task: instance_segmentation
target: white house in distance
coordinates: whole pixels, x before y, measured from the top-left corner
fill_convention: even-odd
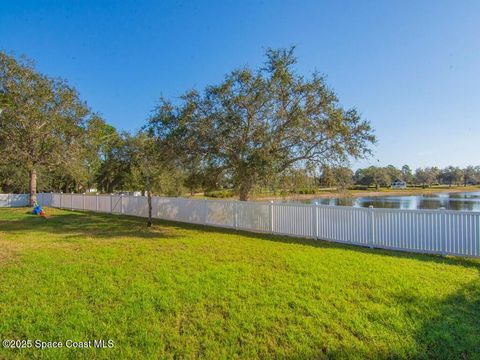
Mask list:
[[[406,182],[398,179],[391,183],[391,188],[394,189],[405,189],[407,186]]]

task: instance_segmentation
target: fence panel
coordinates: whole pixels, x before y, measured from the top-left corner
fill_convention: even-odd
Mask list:
[[[236,202],[231,201],[215,200],[207,200],[207,216],[206,223],[210,225],[226,227],[236,227],[236,221],[235,212]]]
[[[472,212],[417,210],[394,210],[374,209],[374,246],[419,252],[460,255],[480,256],[480,236],[479,232],[480,224],[480,214]]]
[[[205,224],[206,220],[207,204],[205,200],[193,200],[180,198],[176,198],[179,204],[179,210],[176,220],[184,222],[200,224]]]
[[[102,212],[107,212],[107,213],[111,212],[111,196],[109,195],[97,195],[98,206],[97,211]]]
[[[9,198],[10,194],[0,194],[0,207],[8,207],[10,206],[9,202]]]
[[[97,196],[95,195],[84,195],[84,200],[83,198],[84,204],[84,209],[88,211],[97,211]]]
[[[40,193],[38,194],[37,195],[37,202],[42,206],[51,206],[53,194],[51,193]]]
[[[77,210],[83,210],[83,205],[84,195],[78,194],[74,194],[76,195],[71,195],[71,208]]]
[[[112,201],[112,213],[121,214],[122,212],[122,202],[123,195],[111,195]]]
[[[263,232],[270,232],[271,215],[270,210],[271,204],[267,203],[239,202],[237,205],[237,227],[241,229],[258,231]]]
[[[317,237],[321,239],[344,242],[363,245],[370,245],[372,232],[371,221],[371,213],[369,209],[354,208],[346,207],[322,206],[317,206],[317,226],[318,230]]]
[[[137,216],[139,211],[138,209],[140,208],[139,197],[131,196],[123,196],[122,202],[123,204],[123,213],[127,215],[130,215]]]
[[[29,194],[10,194],[10,206],[15,207],[29,206]]]
[[[62,203],[61,201],[62,206],[61,207],[65,209],[72,209],[72,195],[70,194],[63,194],[61,195]]]
[[[480,213],[464,213],[460,214],[454,211],[449,211],[444,213],[445,235],[446,239],[445,244],[445,252],[450,254],[461,255],[480,256]]]
[[[61,207],[60,204],[61,198],[60,194],[52,194],[51,206],[60,208]]]
[[[123,196],[122,203],[123,201],[123,213],[129,215],[144,217],[148,217],[148,202],[146,197],[142,196]],[[152,209],[153,207],[153,202],[152,204]],[[153,208],[152,210],[152,215],[153,213]]]
[[[404,210],[406,211],[387,209],[376,209],[372,212],[374,215],[373,221],[374,235],[374,239],[373,243],[375,246],[396,249],[409,250],[421,252],[439,253],[443,253],[444,231],[442,221],[443,214],[439,211],[433,212],[421,211],[423,212]]]
[[[316,237],[315,224],[314,220],[315,214],[315,207],[310,205],[302,204],[291,204],[281,203],[279,204],[273,204],[273,232],[275,233],[305,237]]]
[[[179,209],[179,204],[176,198],[171,198],[153,197],[152,202],[152,217],[160,219],[169,220],[174,220],[178,219]]]
[[[30,194],[0,194],[0,207],[21,207],[30,205]],[[53,194],[49,193],[37,193],[37,202],[42,206],[50,206],[52,202],[52,198]]]

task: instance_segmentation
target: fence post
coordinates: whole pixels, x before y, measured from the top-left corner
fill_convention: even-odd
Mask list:
[[[7,207],[10,207],[10,194],[7,194]]]
[[[110,194],[110,212],[112,215],[113,211],[113,194]]]
[[[233,224],[234,228],[237,228],[238,226],[238,206],[237,201],[235,201],[233,202],[234,208],[233,215]]]
[[[274,200],[270,201],[269,208],[270,229],[270,233],[273,233],[274,231],[274,217],[273,210]]]
[[[98,193],[96,193],[96,204],[95,211],[98,212]]]
[[[373,205],[370,205],[369,208],[371,223],[371,233],[370,248],[372,248],[373,249],[375,241],[375,231],[374,216]]]
[[[442,241],[442,245],[441,243],[442,251],[441,249],[442,256],[446,256],[447,250],[446,242],[447,242],[446,222],[446,218],[445,207],[440,207],[441,215],[441,227]]]
[[[121,194],[120,197],[120,213],[122,214],[124,213],[123,208],[123,194]]]
[[[82,196],[82,208],[84,212],[85,210],[85,193],[83,193]]]
[[[180,206],[180,202],[178,197],[175,197],[175,204],[177,211],[177,212],[174,219],[173,220],[181,221],[181,215]]]
[[[203,223],[205,225],[207,224],[208,214],[208,206],[207,199],[202,200],[204,201],[203,207],[204,211],[203,210],[204,214]]]
[[[70,197],[71,199],[71,210],[73,211],[74,210],[73,207],[73,192],[72,192]]]
[[[62,208],[62,202],[63,196],[63,192],[60,192],[60,208]]]
[[[318,239],[318,202],[314,202],[312,208],[312,213],[313,219],[312,223],[313,225],[313,235],[314,239]]]

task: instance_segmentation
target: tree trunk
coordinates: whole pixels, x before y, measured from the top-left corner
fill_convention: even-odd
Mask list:
[[[245,182],[241,184],[240,183],[239,193],[239,197],[240,201],[247,201],[248,199],[249,194],[251,190],[251,185]]]
[[[32,206],[37,199],[37,175],[35,167],[30,170],[30,180],[29,187],[30,199],[30,203]]]
[[[152,205],[151,190],[147,191],[148,210],[148,214],[147,227],[151,227],[152,225]]]

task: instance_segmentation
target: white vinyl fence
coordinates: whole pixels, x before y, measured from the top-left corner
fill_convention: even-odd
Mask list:
[[[27,194],[0,194],[0,207],[12,207],[27,206],[29,203],[29,195]]]
[[[417,252],[479,257],[480,253],[480,212],[436,210],[405,210],[373,208],[360,208],[292,203],[278,203],[248,202],[217,200],[194,200],[181,198],[152,197],[152,214],[154,218],[252,231],[326,240],[372,247]],[[67,209],[131,215],[144,217],[148,215],[147,197],[138,196],[62,194],[38,194],[38,202],[43,205]],[[10,195],[10,207],[26,203],[22,195]]]

